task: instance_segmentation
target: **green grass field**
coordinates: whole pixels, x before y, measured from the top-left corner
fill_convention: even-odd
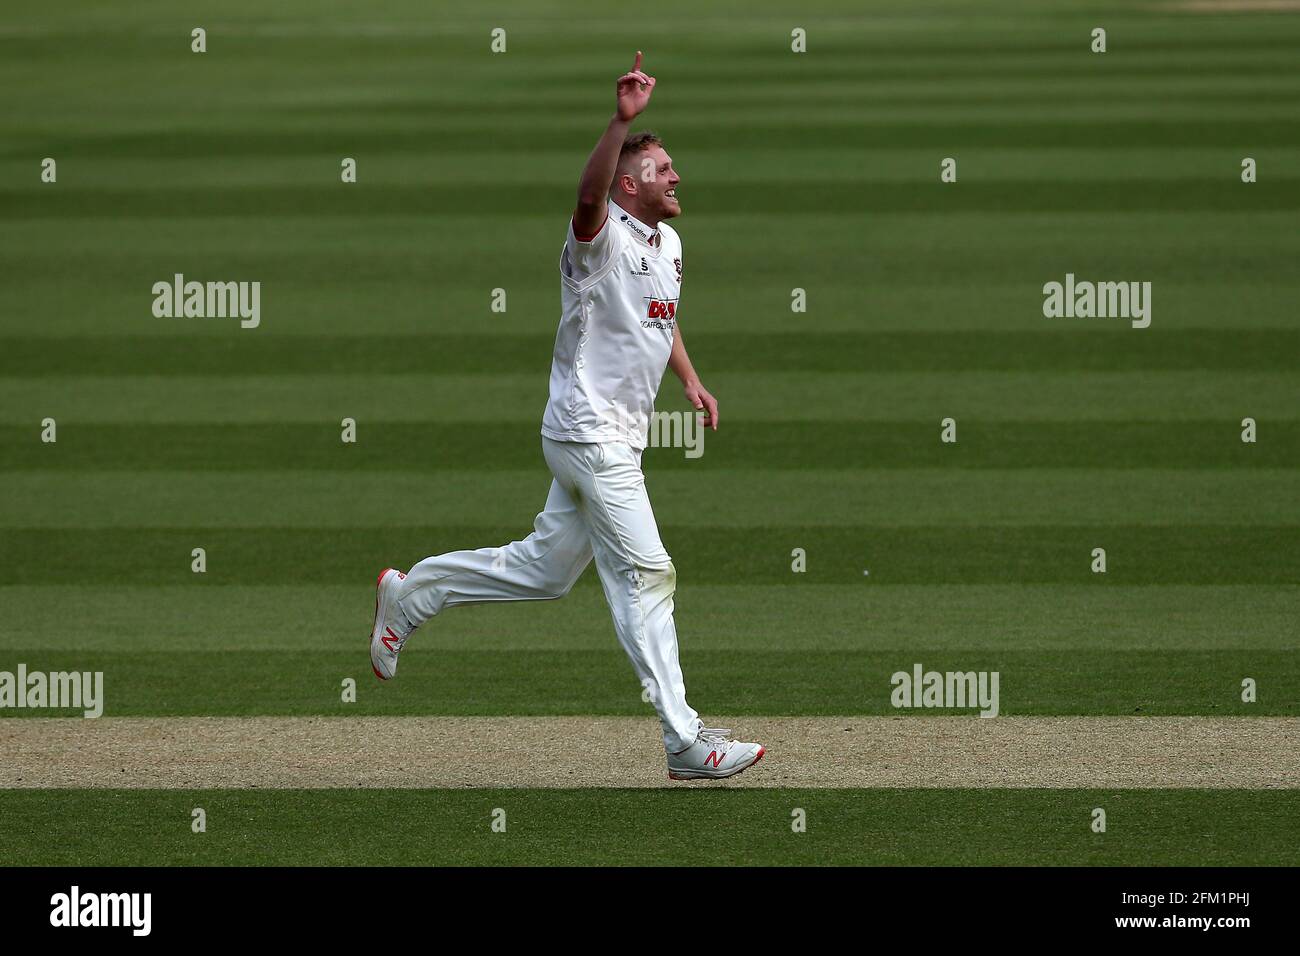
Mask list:
[[[365,652],[376,572],[444,551],[498,545],[526,534],[550,483],[538,437],[559,300],[556,264],[580,169],[610,112],[613,81],[640,48],[659,86],[639,126],[660,132],[680,174],[687,273],[679,318],[696,367],[721,404],[722,426],[695,460],[672,448],[646,452],[647,486],[679,574],[677,622],[691,703],[705,716],[891,715],[889,674],[912,668],[1000,671],[1005,715],[1300,716],[1300,230],[1300,14],[1029,0],[664,4],[632,19],[601,3],[206,3],[146,1],[120,8],[80,1],[0,13],[0,669],[104,671],[108,716],[646,714],[617,641],[593,570],[563,602],[453,610],[410,641],[398,682],[376,685]],[[1295,782],[1274,790],[1152,790],[1115,793],[1111,833],[1087,831],[1096,793],[1065,790],[582,791],[0,791],[0,863],[701,863],[676,830],[687,816],[743,831],[750,850],[717,863],[1296,864]],[[262,282],[261,323],[153,316],[151,286],[179,272],[191,279]],[[1044,318],[1042,286],[1065,278],[1152,282],[1152,320]],[[362,840],[360,822],[397,805],[419,808],[391,825],[389,845]],[[188,807],[210,805],[220,824],[199,847],[188,832]],[[488,832],[486,812],[518,805],[518,838]],[[791,806],[816,808],[808,834],[789,833]],[[669,375],[658,408],[688,408]],[[358,182],[340,183],[342,158],[357,159]],[[606,842],[583,837],[592,820],[609,822]],[[207,29],[207,53],[190,52],[192,28]],[[507,29],[507,53],[489,51],[494,27]],[[957,182],[939,182],[943,158],[957,159]],[[339,701],[345,677],[359,681],[357,702]],[[790,52],[793,28],[807,30],[808,52]],[[957,443],[940,442],[942,419],[957,421]],[[356,419],[357,443],[340,441],[342,419]],[[1088,49],[1097,26],[1107,29],[1107,53]],[[1241,182],[1243,158],[1258,162],[1258,182]],[[40,181],[44,158],[57,160],[57,182]],[[193,548],[206,550],[207,572],[191,572]]]
[[[5,852],[18,865],[354,865],[367,861],[393,865],[711,865],[1052,865],[1067,859],[1077,865],[1135,866],[1148,865],[1207,866],[1297,863],[1300,809],[1295,792],[1226,791],[932,790],[761,790],[676,793],[639,790],[479,790],[137,791],[102,790],[10,791],[6,812],[45,820],[40,829],[15,833]],[[1100,802],[1109,808],[1109,832],[1094,835],[1088,828],[1089,814]],[[189,828],[194,806],[206,809],[208,832],[197,836]],[[805,811],[806,833],[790,829],[796,808]],[[495,810],[504,810],[505,830],[492,830]]]

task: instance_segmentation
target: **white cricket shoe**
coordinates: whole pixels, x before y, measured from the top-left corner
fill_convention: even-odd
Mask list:
[[[760,760],[766,751],[762,744],[738,742],[729,738],[730,730],[702,728],[693,746],[681,752],[667,756],[669,778],[676,780],[725,778],[740,773]]]
[[[381,680],[388,680],[394,678],[399,653],[412,632],[398,606],[395,588],[407,575],[389,567],[379,574],[376,585],[376,602],[375,621],[370,640],[370,656],[375,676]]]

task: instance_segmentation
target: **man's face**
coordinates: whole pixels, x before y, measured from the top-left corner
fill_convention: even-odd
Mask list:
[[[636,179],[637,195],[642,211],[658,219],[667,219],[680,215],[681,207],[676,195],[676,189],[681,180],[673,167],[671,158],[661,146],[654,146],[634,156],[631,174]]]

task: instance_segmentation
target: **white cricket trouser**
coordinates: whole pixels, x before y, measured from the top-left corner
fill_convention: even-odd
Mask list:
[[[618,637],[661,718],[665,748],[673,754],[692,746],[702,725],[696,712],[687,704],[673,616],[676,572],[660,538],[640,467],[641,454],[624,443],[562,443],[542,437],[543,452],[554,479],[543,511],[536,518],[532,535],[503,547],[453,552],[427,558],[411,569],[398,591],[399,605],[411,624],[417,627],[447,607],[501,601],[548,600],[565,596],[594,557]]]

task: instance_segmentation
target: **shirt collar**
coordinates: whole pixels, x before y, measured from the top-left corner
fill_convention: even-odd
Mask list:
[[[658,247],[661,243],[661,235],[658,229],[649,226],[626,211],[615,202],[610,200],[610,215],[614,216],[643,242],[652,247]]]

